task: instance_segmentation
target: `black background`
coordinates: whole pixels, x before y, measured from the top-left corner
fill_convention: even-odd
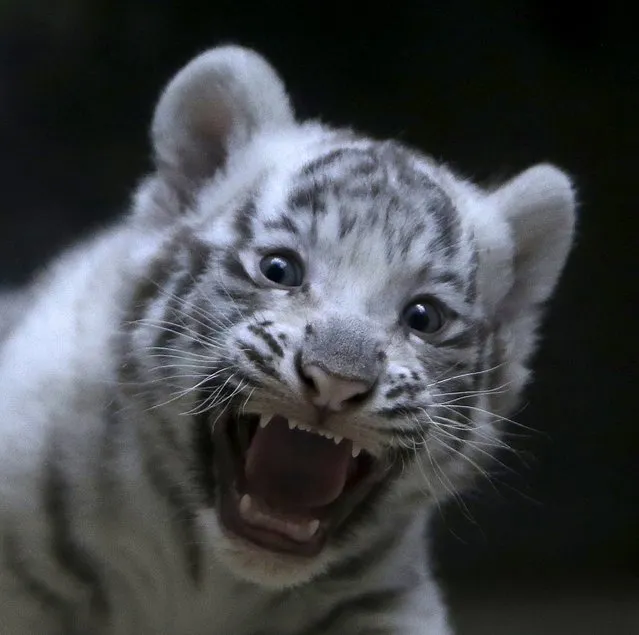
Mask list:
[[[461,505],[450,504],[438,518],[435,553],[443,578],[451,584],[488,577],[512,580],[552,574],[601,577],[612,572],[631,571],[638,561],[637,440],[637,232],[639,68],[633,21],[619,2],[567,5],[552,1],[472,1],[367,3],[143,2],[5,0],[0,7],[0,284],[22,283],[58,250],[121,212],[136,181],[149,167],[146,132],[155,99],[164,82],[195,53],[218,43],[236,42],[254,47],[266,55],[283,75],[300,115],[356,127],[380,137],[399,137],[442,159],[479,182],[505,177],[536,162],[549,159],[566,169],[577,183],[580,205],[576,246],[549,312],[535,365],[536,379],[516,420],[537,430],[513,440],[517,454],[503,456],[504,468]]]

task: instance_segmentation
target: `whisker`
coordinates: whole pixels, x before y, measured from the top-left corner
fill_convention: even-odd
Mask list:
[[[189,340],[200,344],[213,350],[224,350],[220,345],[220,342],[198,332],[183,324],[182,325],[164,320],[153,320],[149,318],[141,318],[133,323],[176,335],[180,337],[188,337]]]
[[[502,385],[489,389],[485,389],[462,391],[443,393],[436,393],[436,397],[458,396],[460,398],[499,394],[504,394],[508,392],[507,388],[512,382],[508,382]]]
[[[472,377],[474,376],[481,375],[493,372],[498,369],[504,365],[504,362],[490,368],[461,374],[453,376],[447,378],[442,380],[438,380],[426,386],[430,388],[452,381],[468,377]]]

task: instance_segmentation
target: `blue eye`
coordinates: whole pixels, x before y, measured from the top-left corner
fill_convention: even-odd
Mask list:
[[[298,259],[292,254],[286,254],[276,253],[265,256],[260,263],[260,271],[268,280],[279,286],[288,287],[297,287],[301,285],[303,281],[304,273],[301,265]]]
[[[443,327],[445,320],[443,311],[437,303],[430,299],[419,299],[408,305],[403,311],[402,318],[405,325],[410,329],[418,333],[425,334],[432,334],[438,331]]]

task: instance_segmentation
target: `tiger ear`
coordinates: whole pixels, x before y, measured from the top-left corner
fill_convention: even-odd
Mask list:
[[[530,311],[547,300],[553,291],[567,258],[572,243],[575,223],[575,196],[572,184],[564,172],[551,165],[541,164],[526,170],[508,182],[492,194],[492,202],[509,228],[513,244],[511,285],[504,299],[501,310],[513,315]]]
[[[211,177],[224,165],[229,154],[249,141],[257,132],[288,126],[293,123],[293,113],[282,82],[272,67],[258,54],[248,49],[236,46],[226,46],[209,50],[194,59],[171,80],[161,95],[154,114],[151,131],[156,167],[164,181],[181,193],[189,193],[200,184]]]
[[[495,411],[510,412],[517,402],[528,375],[528,361],[535,348],[537,327],[542,313],[543,304],[550,298],[566,262],[573,241],[576,202],[573,186],[566,174],[552,165],[537,165],[523,172],[489,195],[487,213],[482,229],[485,238],[492,233],[491,240],[484,240],[483,267],[482,295],[490,308],[500,351],[499,382],[510,387],[503,395],[495,399]]]

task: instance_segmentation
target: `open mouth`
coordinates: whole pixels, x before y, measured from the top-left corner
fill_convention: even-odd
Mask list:
[[[384,472],[383,462],[375,458],[350,440],[318,428],[313,428],[278,415],[248,415],[229,418],[224,424],[215,426],[215,449],[221,497],[219,511],[221,522],[232,533],[271,551],[313,557],[321,551],[328,537],[347,520],[380,480]]]

